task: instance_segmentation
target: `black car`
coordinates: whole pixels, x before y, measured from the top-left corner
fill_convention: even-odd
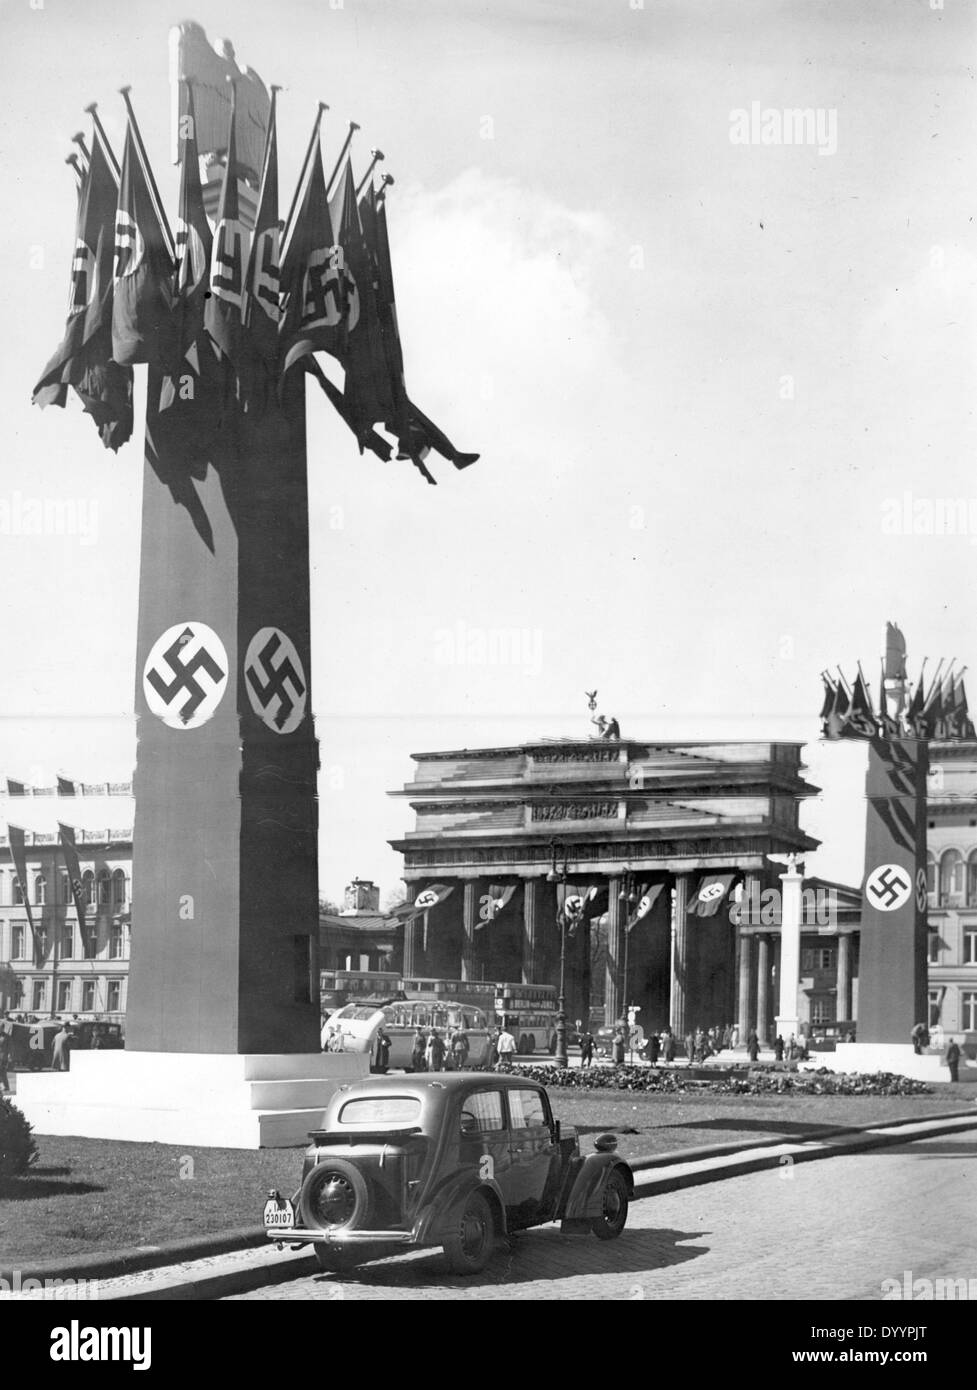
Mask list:
[[[563,1232],[613,1239],[624,1229],[633,1188],[632,1169],[615,1154],[616,1138],[606,1134],[595,1139],[595,1152],[582,1157],[577,1136],[554,1119],[544,1086],[516,1075],[453,1073],[375,1077],[341,1087],[330,1101],[323,1130],[313,1132],[305,1158],[301,1184],[290,1200],[272,1191],[264,1209],[266,1235],[284,1247],[311,1244],[322,1269],[341,1269],[410,1248],[442,1245],[454,1272],[475,1273],[486,1265],[497,1237],[558,1219]]]

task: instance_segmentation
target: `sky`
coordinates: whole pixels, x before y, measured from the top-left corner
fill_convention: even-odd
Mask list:
[[[309,401],[314,706],[320,747],[320,890],[334,898],[354,874],[395,889],[401,862],[385,843],[412,826],[408,804],[385,795],[412,777],[411,752],[591,734],[585,691],[635,739],[739,737],[804,741],[809,779],[824,791],[802,810],[802,826],[823,842],[808,870],[857,884],[862,877],[864,747],[819,744],[820,670],[837,665],[876,678],[884,621],[897,619],[907,636],[911,673],[925,656],[976,663],[977,491],[974,479],[977,96],[973,68],[977,4],[923,0],[644,0],[550,3],[456,0],[282,0],[275,6],[197,0],[191,15],[152,0],[3,0],[0,4],[0,162],[5,240],[0,269],[8,329],[0,343],[0,580],[5,658],[0,696],[0,774],[51,786],[56,771],[90,782],[128,779],[135,759],[133,696],[142,458],[140,434],[113,456],[78,409],[38,411],[30,391],[62,334],[75,213],[71,175],[62,162],[94,99],[118,153],[125,128],[119,87],[127,82],[171,220],[175,220],[177,173],[170,163],[168,29],[191,16],[282,92],[278,119],[282,190],[292,191],[318,99],[331,105],[322,130],[327,170],[353,118],[359,168],[378,144],[396,181],[388,202],[398,306],[411,397],[479,462],[461,474],[442,462],[435,490],[409,466],[364,458],[319,393]],[[23,534],[29,500],[67,505],[76,533]],[[93,802],[74,817],[91,828],[126,822]],[[939,534],[939,513],[959,498],[957,534]],[[783,111],[810,112],[793,142]],[[53,828],[53,809],[37,805],[38,829]]]

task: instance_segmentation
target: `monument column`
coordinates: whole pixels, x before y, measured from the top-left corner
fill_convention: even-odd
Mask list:
[[[478,880],[470,879],[463,882],[463,936],[460,978],[464,981],[472,981],[475,977],[475,934],[478,904]]]
[[[838,956],[837,965],[836,1020],[847,1021],[851,1018],[851,977],[850,936],[840,933],[837,939]]]
[[[739,938],[738,1001],[737,1023],[738,1031],[738,1046],[745,1046],[751,1023],[750,1016],[751,979],[752,937],[745,932],[741,923],[738,929]]]
[[[757,938],[757,1033],[761,1046],[768,1046],[769,1040],[770,936],[764,932]]]
[[[622,927],[621,878],[612,875],[608,880],[607,953],[605,976],[605,996],[604,1017],[605,1025],[611,1025],[619,1016],[625,1004],[620,995],[620,970],[623,958]]]
[[[781,903],[779,1006],[776,1021],[777,1034],[788,1044],[790,1036],[799,1037],[799,1025],[797,1000],[800,975],[800,947],[803,910],[803,873],[798,870],[796,856],[788,855],[786,872],[779,877],[782,884]]]
[[[689,874],[680,874],[675,876],[672,920],[671,966],[670,1023],[673,1034],[678,1038],[683,1037],[686,1029],[687,981],[687,919]]]

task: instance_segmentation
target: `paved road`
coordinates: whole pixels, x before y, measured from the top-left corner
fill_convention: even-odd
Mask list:
[[[449,1275],[440,1251],[417,1252],[369,1265],[351,1275],[315,1275],[257,1289],[238,1298],[275,1300],[576,1299],[770,1299],[880,1300],[885,1278],[970,1279],[972,1298],[977,1292],[977,1244],[974,1240],[974,1213],[977,1209],[977,1128],[971,1131],[883,1151],[785,1167],[635,1202],[626,1231],[615,1243],[561,1236],[557,1227],[541,1228],[518,1236],[511,1251],[503,1245],[484,1274],[473,1280]]]

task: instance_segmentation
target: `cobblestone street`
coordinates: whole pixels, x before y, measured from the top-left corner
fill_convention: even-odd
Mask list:
[[[511,1251],[502,1245],[485,1274],[474,1281],[447,1275],[441,1251],[421,1252],[368,1265],[354,1275],[313,1275],[239,1296],[248,1299],[436,1299],[760,1299],[879,1300],[883,1279],[911,1277],[977,1279],[972,1213],[977,1207],[977,1130],[939,1138],[890,1150],[785,1167],[635,1202],[624,1235],[614,1243],[562,1236],[554,1226],[518,1235]]]

